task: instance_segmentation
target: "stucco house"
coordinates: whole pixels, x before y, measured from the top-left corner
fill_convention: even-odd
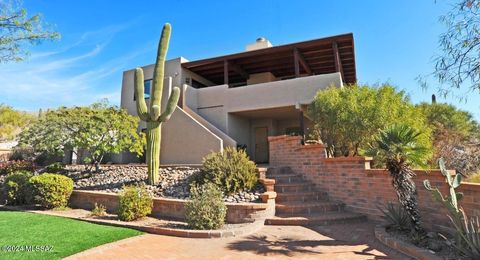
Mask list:
[[[258,163],[267,163],[269,158],[268,143],[267,137],[282,134],[303,136],[311,125],[311,121],[305,116],[305,112],[318,90],[334,85],[341,87],[345,83],[355,83],[356,73],[353,37],[352,33],[278,46],[274,46],[266,39],[260,38],[255,42],[246,46],[246,51],[228,55],[193,61],[189,61],[182,57],[168,60],[165,67],[164,105],[172,86],[178,86],[183,90],[176,110],[169,121],[163,124],[162,133],[161,164],[199,164],[204,156],[213,151],[219,151],[228,146],[240,146],[245,148],[251,158]],[[134,89],[134,69],[123,72],[123,77],[121,97],[121,107],[136,116]],[[143,67],[145,78],[145,96],[148,101],[154,64]],[[127,153],[117,156],[116,161],[124,163],[139,162],[140,159]],[[147,128],[143,122],[139,125],[139,131]]]

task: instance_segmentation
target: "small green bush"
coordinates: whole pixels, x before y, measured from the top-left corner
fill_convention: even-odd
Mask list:
[[[56,163],[49,164],[49,165],[45,167],[45,171],[51,173],[57,173],[61,172],[64,168],[64,164],[60,162],[54,162]]]
[[[94,216],[101,217],[106,215],[106,208],[103,204],[99,204],[95,203],[95,205],[91,212],[91,215]]]
[[[258,180],[255,163],[249,160],[249,158],[245,151],[241,149],[239,150],[228,146],[223,152],[215,152],[208,155],[204,158],[202,168],[200,174],[197,174],[193,181],[199,185],[209,182],[213,183],[222,189],[225,193],[230,194],[247,189],[251,189],[257,182]]]
[[[31,194],[32,190],[30,185],[29,180],[32,176],[32,173],[27,171],[18,171],[7,176],[5,180],[6,191],[7,197],[7,203],[11,205],[20,205],[29,204],[31,201]]]
[[[3,164],[0,170],[0,175],[6,175],[11,174],[18,171],[26,171],[33,172],[35,167],[34,168],[34,164],[30,161],[10,161],[4,164]]]
[[[131,221],[136,220],[142,218],[146,216],[152,212],[153,204],[153,200],[152,196],[147,189],[143,186],[126,186],[122,191],[120,195],[119,207],[118,214],[119,219],[125,221]]]
[[[192,186],[191,191],[191,200],[186,203],[185,208],[185,214],[186,220],[189,226],[194,229],[216,229],[223,226],[227,211],[227,208],[224,202],[222,193],[216,185],[212,183],[207,183],[201,186]]]
[[[32,185],[34,197],[35,201],[42,205],[43,207],[48,208],[62,208],[66,207],[71,194],[73,190],[73,180],[68,177],[59,174],[45,173],[40,175],[32,177],[30,180],[30,184]]]

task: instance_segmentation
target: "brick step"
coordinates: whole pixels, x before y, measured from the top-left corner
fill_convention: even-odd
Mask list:
[[[291,168],[289,167],[279,167],[277,168],[269,167],[267,171],[267,175],[272,174],[276,175],[291,174],[295,174]]]
[[[277,193],[276,201],[277,203],[288,202],[300,202],[317,201],[321,200],[325,201],[328,200],[328,195],[326,192],[316,191],[313,191],[309,192],[287,192]]]
[[[286,174],[282,175],[268,175],[267,174],[268,178],[275,179],[276,181],[276,183],[285,183],[300,182],[304,182],[307,180],[304,180],[302,176],[297,174]]]
[[[291,214],[306,215],[310,215],[320,213],[335,212],[339,212],[344,210],[345,204],[331,201],[313,201],[315,202],[292,203],[280,204],[276,204],[275,211],[279,214]]]
[[[307,182],[292,182],[290,183],[281,183],[275,184],[274,189],[277,193],[288,192],[302,192],[315,191],[315,186],[313,183]]]
[[[362,222],[366,220],[365,216],[360,214],[348,212],[331,212],[333,213],[315,214],[307,216],[284,215],[280,215],[266,219],[265,222],[266,225],[301,225],[305,226],[338,224],[358,222]]]

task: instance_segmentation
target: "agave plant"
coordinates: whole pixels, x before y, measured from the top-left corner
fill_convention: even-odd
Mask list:
[[[419,140],[421,133],[406,125],[395,125],[380,132],[366,152],[367,155],[374,156],[385,163],[386,167],[392,178],[392,184],[397,194],[398,200],[409,216],[410,220],[415,231],[421,234],[425,233],[421,225],[421,220],[418,207],[415,182],[411,179],[416,175],[410,167],[417,166],[424,166],[424,163],[429,153],[428,149],[420,144]]]
[[[395,204],[390,202],[383,208],[378,207],[380,208],[379,209],[383,214],[382,218],[386,221],[387,225],[387,227],[397,230],[401,231],[404,230],[410,230],[411,226],[411,223],[409,215],[406,212],[401,205]]]
[[[480,221],[478,217],[473,217],[469,219],[465,213],[463,209],[459,209],[462,215],[463,222],[459,223],[449,216],[451,221],[455,227],[457,235],[460,237],[459,243],[453,244],[456,249],[463,255],[471,259],[480,259]]]

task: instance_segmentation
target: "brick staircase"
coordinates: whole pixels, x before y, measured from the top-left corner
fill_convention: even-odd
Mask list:
[[[297,174],[289,167],[279,167],[275,168],[268,168],[267,177],[276,180],[275,187],[275,192],[277,192],[276,205],[276,216],[266,220],[266,224],[271,225],[330,225],[328,224],[362,221],[367,218],[363,215],[345,211],[345,205],[340,202],[330,200],[327,193],[320,191],[316,188],[314,183],[304,179],[301,174]]]

